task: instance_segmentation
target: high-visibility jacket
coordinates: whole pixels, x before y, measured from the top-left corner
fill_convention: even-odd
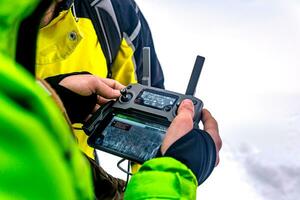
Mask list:
[[[158,60],[155,51],[150,31],[147,23],[133,0],[102,0],[98,1],[80,0],[71,1],[67,0],[60,4],[61,11],[58,16],[54,19],[45,27],[40,30],[37,46],[36,69],[36,76],[40,78],[44,78],[55,75],[79,71],[87,71],[100,77],[107,77],[115,79],[125,85],[137,82],[142,82],[143,63],[142,62],[142,51],[143,47],[150,47],[151,51],[151,82],[153,87],[163,87],[164,76]],[[87,145],[87,137],[82,130],[78,130],[82,126],[76,123],[74,131],[81,149],[90,157],[94,158],[94,150]]]
[[[20,22],[36,8],[38,1],[29,0],[27,1],[19,1],[1,0],[0,3],[0,199],[93,199],[94,195],[90,168],[87,161],[82,155],[66,122],[62,115],[53,102],[51,98],[40,85],[38,85],[33,76],[15,61],[15,48],[17,41],[17,33]],[[19,50],[28,57],[33,57],[32,53],[35,49],[34,45],[34,41],[31,41],[31,48]]]

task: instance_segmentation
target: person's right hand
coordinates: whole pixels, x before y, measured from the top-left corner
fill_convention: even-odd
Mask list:
[[[190,131],[193,129],[193,125],[194,107],[192,101],[187,99],[182,101],[179,107],[177,112],[177,116],[175,117],[167,131],[166,135],[161,146],[161,151],[162,155],[164,155],[168,148],[179,139],[185,135]]]
[[[94,112],[103,104],[109,101],[109,100],[118,98],[120,95],[120,90],[125,87],[125,86],[114,80],[105,78],[101,78],[94,75],[92,75],[87,72],[75,72],[73,73],[56,75],[56,76],[46,78],[46,80],[56,92],[60,98],[72,123],[82,123],[88,119],[91,115]]]
[[[117,81],[112,79],[105,78],[101,78],[97,76],[89,74],[76,74],[78,75],[73,75],[66,77],[62,80],[58,84],[82,96],[89,96],[93,94],[97,94],[97,104],[98,104],[97,108],[111,99],[115,99],[119,97],[120,95],[120,90],[124,88],[125,86],[121,84]]]
[[[163,156],[170,146],[193,129],[194,106],[191,100],[187,100],[182,101],[182,102],[179,107],[177,113],[177,115],[171,124],[162,143],[161,150]],[[222,141],[219,134],[218,126],[217,122],[210,113],[207,109],[203,109],[202,112],[202,118],[201,120],[204,126],[204,130],[211,136],[215,144],[216,148],[216,152],[217,156],[216,161],[216,166],[219,162],[219,152],[222,146]]]

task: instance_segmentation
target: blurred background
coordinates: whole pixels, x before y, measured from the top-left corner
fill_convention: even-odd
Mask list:
[[[197,55],[207,57],[198,85],[196,96],[204,101],[205,107],[209,109],[218,121],[223,143],[221,154],[221,162],[210,177],[197,191],[197,199],[213,200],[217,199],[246,200],[300,200],[300,68],[300,0],[228,0],[224,1],[210,0],[187,0],[183,1],[175,0],[136,0],[151,27],[157,53],[164,71],[166,89],[178,92],[184,93]],[[124,178],[124,174],[114,167],[119,158],[112,158],[101,152],[102,157],[107,157],[111,162],[100,163],[113,175]]]

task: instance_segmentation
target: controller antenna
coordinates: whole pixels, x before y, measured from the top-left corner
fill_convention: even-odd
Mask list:
[[[189,82],[185,93],[186,95],[190,95],[194,96],[198,82],[203,66],[205,59],[204,57],[198,55],[195,62],[194,66]]]
[[[142,85],[147,86],[151,86],[151,59],[150,55],[151,57],[150,47],[144,47],[143,50],[143,70]]]

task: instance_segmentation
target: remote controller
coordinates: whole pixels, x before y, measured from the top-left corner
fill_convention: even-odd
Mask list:
[[[100,107],[87,122],[83,125],[83,129],[88,136],[88,144],[93,147],[139,163],[142,163],[156,156],[168,127],[176,116],[179,105],[185,99],[189,99],[193,102],[195,110],[194,123],[194,127],[198,127],[201,117],[201,111],[203,107],[203,102],[199,99],[193,96],[204,61],[203,57],[198,56],[193,71],[186,94],[182,94],[139,84],[131,84],[121,90],[121,96],[115,101],[111,101]]]

